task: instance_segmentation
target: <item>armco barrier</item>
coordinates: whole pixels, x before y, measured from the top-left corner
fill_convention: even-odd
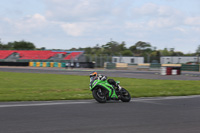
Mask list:
[[[182,66],[182,70],[185,71],[200,71],[200,67],[199,69],[200,65],[189,65],[183,64]]]
[[[29,62],[0,62],[0,66],[29,66]]]
[[[116,68],[116,64],[114,63],[104,63],[104,67],[107,69],[115,69]]]
[[[138,66],[137,70],[149,70],[150,66],[150,64],[149,63],[146,63],[142,64],[138,64]]]
[[[127,69],[128,68],[128,64],[126,63],[116,63],[116,69]]]
[[[159,63],[151,63],[150,66],[150,68],[160,68],[161,66],[161,64]]]
[[[160,66],[165,67],[181,67],[183,65],[181,64],[163,64]]]

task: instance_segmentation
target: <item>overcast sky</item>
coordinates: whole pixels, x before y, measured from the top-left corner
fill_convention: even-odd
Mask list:
[[[25,40],[26,41],[32,42],[38,47],[45,47],[49,49],[53,48],[58,49],[69,49],[73,47],[92,47],[98,44],[105,44],[111,40],[119,42],[125,41],[128,47],[133,46],[136,42],[141,41],[149,42],[153,46],[157,47],[157,49],[170,48],[175,48],[176,51],[181,51],[185,53],[194,52],[200,44],[200,0],[0,0],[0,38],[2,43]]]

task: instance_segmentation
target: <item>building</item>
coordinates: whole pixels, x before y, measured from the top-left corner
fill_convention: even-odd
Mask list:
[[[0,61],[7,61],[16,62],[18,61],[23,62],[21,61],[27,62],[35,60],[36,61],[50,61],[55,60],[67,62],[70,61],[75,61],[80,62],[79,59],[82,55],[83,56],[84,51],[61,51],[43,50],[0,50]]]
[[[190,62],[194,62],[192,63],[199,62],[200,58],[197,56],[161,56],[160,59],[160,63],[163,64],[184,64]]]
[[[112,59],[112,63],[121,63],[136,64],[140,64],[144,63],[144,57],[140,57],[128,56],[113,56]]]

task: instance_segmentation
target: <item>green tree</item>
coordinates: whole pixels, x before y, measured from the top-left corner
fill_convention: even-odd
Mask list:
[[[119,54],[120,50],[119,43],[115,41],[111,41],[111,42],[106,43],[108,44],[102,45],[103,51],[104,54],[113,55],[119,55],[120,53]]]
[[[133,56],[133,54],[131,50],[127,49],[128,50],[125,50],[121,52],[122,56]]]
[[[123,41],[122,43],[118,45],[119,52],[120,51],[122,51],[127,50],[126,45],[125,41],[124,43]]]
[[[36,48],[33,43],[29,42],[22,41],[18,42],[15,41],[13,45],[14,49],[20,49],[33,50]]]
[[[148,54],[152,52],[152,48],[151,44],[146,42],[140,41],[137,42],[137,43],[129,48],[133,53],[134,55],[138,55],[139,56],[144,55],[148,53]]]
[[[199,45],[196,50],[196,54],[200,54],[200,45]]]
[[[162,49],[164,50],[160,50],[161,55],[164,56],[170,56],[170,53],[167,48]]]
[[[134,45],[128,48],[132,51],[133,54],[137,53],[137,47]]]
[[[173,54],[175,55],[173,56],[184,56],[184,53],[179,51],[175,51]]]
[[[138,50],[144,50],[151,47],[151,44],[146,42],[140,41],[135,44],[135,45]]]
[[[7,42],[9,43],[5,46],[7,49],[22,50],[34,50],[36,48],[34,44],[30,42],[22,41],[17,42],[19,41],[17,41],[13,41],[15,42]]]

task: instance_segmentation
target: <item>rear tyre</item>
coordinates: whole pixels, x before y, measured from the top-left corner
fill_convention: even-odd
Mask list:
[[[106,93],[103,89],[99,88],[98,89],[94,89],[92,92],[94,99],[100,103],[106,103]]]
[[[120,91],[120,97],[122,102],[130,102],[131,98],[130,94],[126,89],[122,88]]]

